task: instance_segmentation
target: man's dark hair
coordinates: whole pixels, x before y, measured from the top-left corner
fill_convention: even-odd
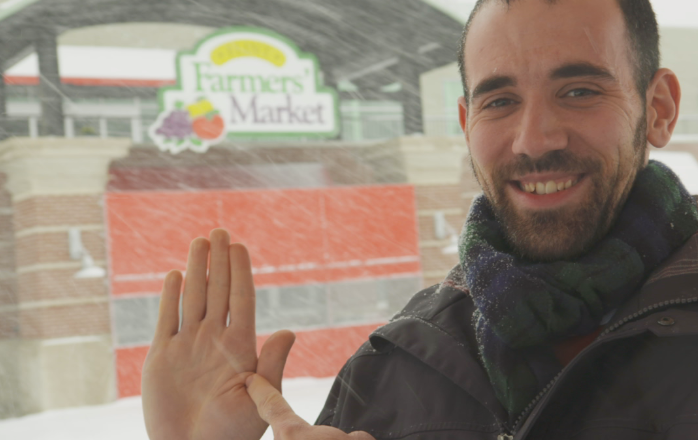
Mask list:
[[[646,98],[645,93],[660,64],[659,37],[658,27],[655,14],[649,0],[616,0],[622,11],[627,31],[630,47],[633,53],[634,71],[636,87],[644,104]],[[465,46],[468,33],[472,22],[483,5],[491,1],[500,1],[510,5],[514,0],[478,0],[474,7],[464,28],[458,55],[458,63],[466,102],[469,102],[469,94],[465,72]],[[563,0],[541,0],[553,4]]]

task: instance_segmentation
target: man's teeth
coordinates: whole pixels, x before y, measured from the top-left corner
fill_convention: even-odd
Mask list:
[[[567,189],[568,189],[578,182],[572,182],[572,178],[566,182],[559,182],[549,181],[546,183],[541,182],[533,183],[522,184],[521,189],[529,193],[535,193],[541,195],[550,194]]]

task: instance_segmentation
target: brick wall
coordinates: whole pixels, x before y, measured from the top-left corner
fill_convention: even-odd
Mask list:
[[[106,282],[103,278],[91,279],[75,279],[74,274],[81,269],[81,262],[70,259],[68,233],[69,227],[78,227],[81,231],[82,243],[99,266],[105,266],[106,254],[103,218],[102,195],[31,196],[14,204],[14,224],[17,298],[19,305],[17,316],[19,335],[23,338],[52,338],[104,334],[110,333],[110,320]]]
[[[458,263],[458,254],[444,254],[442,250],[450,244],[449,237],[438,239],[435,234],[435,224],[434,217],[437,212],[441,212],[450,226],[458,233],[464,221],[466,212],[462,205],[462,199],[459,185],[441,185],[437,186],[419,186],[415,187],[419,234],[420,252],[423,277],[423,286],[426,287],[441,282],[450,269]]]
[[[65,195],[35,196],[15,203],[15,223],[16,233],[20,235],[29,228],[74,225],[89,225],[102,224],[103,218],[102,195]]]
[[[439,211],[458,236],[467,217],[468,212],[473,199],[481,190],[471,171],[468,156],[463,156],[461,167],[462,171],[460,183],[452,185],[417,185],[415,190],[419,232],[420,249],[423,274],[423,283],[425,287],[441,282],[450,270],[459,262],[458,254],[444,254],[443,249],[451,244],[449,237],[440,239],[436,237],[435,232],[434,215]]]
[[[149,148],[133,148],[128,157],[114,161],[110,169],[111,180],[108,187],[110,191],[180,189],[244,188],[247,183],[233,177],[235,167],[250,165],[273,164],[315,163],[323,166],[328,178],[327,185],[359,185],[407,182],[401,150],[395,145],[389,144],[359,148],[350,145],[338,146],[294,146],[242,145],[237,148],[215,147],[203,154],[184,152],[175,156]],[[416,209],[422,265],[425,286],[439,282],[458,261],[457,255],[445,255],[440,251],[451,243],[448,239],[437,239],[434,235],[434,214],[439,211],[443,212],[448,223],[459,233],[464,222],[473,197],[480,189],[471,174],[467,158],[463,158],[461,182],[451,185],[421,185],[415,182]]]
[[[25,339],[56,338],[78,336],[110,334],[109,306],[107,300],[94,304],[73,304],[58,306],[54,305],[34,308],[19,311],[20,336]]]

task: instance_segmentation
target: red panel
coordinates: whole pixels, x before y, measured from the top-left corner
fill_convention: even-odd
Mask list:
[[[141,395],[141,373],[148,350],[150,346],[143,346],[139,347],[116,349],[116,365],[118,389],[119,398]]]
[[[359,266],[344,266],[330,269],[329,278],[335,280],[383,276],[397,273],[416,272],[420,270],[418,258],[403,258],[418,255],[418,233],[415,218],[416,209],[413,192],[406,192],[405,186],[383,186],[378,190],[374,187],[355,187],[334,189],[332,194],[328,194],[323,198],[326,218],[326,233],[328,245],[328,258],[331,264],[363,261],[367,263]]]
[[[411,255],[414,250],[413,244],[417,239],[417,232],[414,219],[415,213],[414,198],[405,197],[405,188],[397,186],[385,186],[378,191],[373,187],[335,189],[332,194],[324,198],[327,221],[327,233],[332,254],[330,258],[334,261],[341,261],[382,258],[386,256]],[[371,241],[356,240],[356,237],[371,237]]]
[[[145,87],[156,88],[176,84],[176,80],[129,79],[107,78],[78,78],[65,77],[61,78],[61,83],[83,86],[102,86],[125,87]],[[20,76],[4,75],[4,82],[9,85],[39,85],[39,76]]]
[[[6,84],[11,85],[38,85],[40,81],[38,77],[34,76],[12,76],[4,75],[4,80]]]
[[[169,80],[159,79],[134,79],[112,78],[90,78],[64,77],[61,80],[62,83],[82,86],[101,86],[124,87],[144,87],[157,88],[176,84],[176,80],[168,79]]]
[[[370,334],[380,325],[378,324],[360,326],[296,332],[297,337],[288,359],[284,372],[284,378],[307,377],[332,377],[336,375],[344,364],[368,338]],[[118,392],[120,398],[141,395],[141,372],[149,346],[140,347],[116,349]],[[257,336],[257,346],[259,350],[268,336]]]
[[[226,227],[234,241],[244,242],[251,252],[256,286],[304,284],[420,272],[420,267],[413,187],[404,185],[298,190],[108,193],[107,200],[112,291],[113,295],[153,293],[159,291],[165,273],[172,269],[184,270],[190,241],[197,236],[207,236],[210,230],[217,227]]]
[[[112,278],[119,275],[136,276],[154,276],[172,269],[185,269],[189,242],[198,236],[207,236],[210,230],[219,226],[218,197],[212,193],[203,193],[145,194],[112,193],[107,195],[110,260]],[[118,287],[114,286],[114,294],[120,293]]]

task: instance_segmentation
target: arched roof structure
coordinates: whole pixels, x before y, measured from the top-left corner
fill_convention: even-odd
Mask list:
[[[403,88],[398,97],[405,108],[406,133],[421,131],[421,113],[419,97],[419,74],[455,60],[462,23],[420,0],[379,1],[375,0],[96,0],[25,0],[27,6],[0,20],[0,60],[4,69],[34,48],[41,58],[40,46],[48,41],[55,43],[56,36],[68,30],[103,24],[138,22],[158,22],[191,24],[214,27],[247,26],[266,28],[288,37],[303,50],[317,56],[327,84],[333,85],[342,80],[349,80],[360,85],[364,98],[380,97],[382,86],[399,81]],[[52,73],[50,68],[41,74],[50,78]],[[50,94],[49,88],[43,87]]]

